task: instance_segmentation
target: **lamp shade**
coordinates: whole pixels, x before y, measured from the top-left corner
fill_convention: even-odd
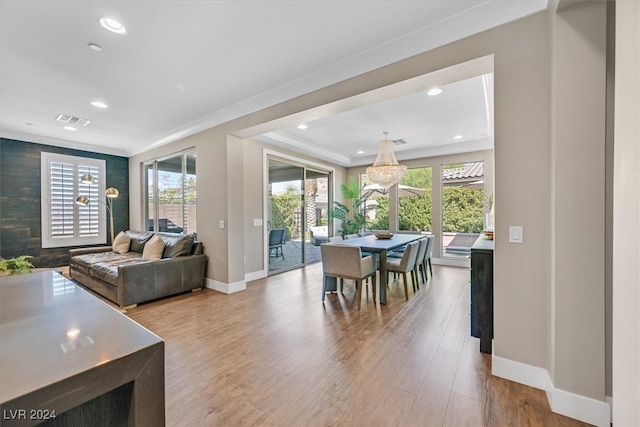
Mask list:
[[[81,206],[85,206],[89,205],[90,199],[84,196],[79,196],[81,197],[76,198],[75,203]]]
[[[83,184],[92,184],[95,182],[95,178],[90,174],[87,173],[87,174],[82,175],[80,178],[80,182]]]
[[[380,142],[379,151],[373,166],[371,166],[366,169],[366,173],[370,180],[386,188],[398,183],[406,173],[407,167],[399,164],[393,150],[393,143],[386,138],[386,131],[385,133],[385,139]]]
[[[106,189],[106,197],[111,198],[117,198],[119,195],[119,190],[113,187],[111,187]]]

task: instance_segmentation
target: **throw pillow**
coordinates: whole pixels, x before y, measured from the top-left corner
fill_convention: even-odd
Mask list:
[[[112,250],[117,253],[123,254],[129,251],[131,240],[130,236],[121,230],[115,238],[112,245]]]
[[[155,235],[145,244],[142,255],[142,260],[148,260],[148,261],[161,259],[164,249],[165,244],[163,240],[160,236]]]

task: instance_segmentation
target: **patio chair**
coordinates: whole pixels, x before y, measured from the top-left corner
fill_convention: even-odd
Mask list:
[[[371,256],[362,258],[360,247],[335,244],[321,244],[321,254],[323,269],[323,283],[322,300],[324,304],[327,285],[327,278],[332,277],[338,279],[349,279],[355,281],[356,291],[357,309],[360,310],[361,302],[361,295],[364,279],[372,277],[372,291],[375,301],[376,267],[375,257]]]
[[[270,230],[269,237],[269,258],[277,258],[281,257],[284,262],[284,254],[283,247],[285,243],[286,233],[286,228],[275,228]]]

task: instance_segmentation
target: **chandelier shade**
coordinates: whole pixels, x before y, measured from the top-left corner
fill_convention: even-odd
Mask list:
[[[393,142],[387,139],[387,132],[384,132],[386,138],[380,142],[379,150],[374,164],[366,169],[366,174],[373,183],[377,183],[386,188],[388,188],[400,181],[406,172],[407,168],[405,165],[400,165],[397,160],[393,150]]]

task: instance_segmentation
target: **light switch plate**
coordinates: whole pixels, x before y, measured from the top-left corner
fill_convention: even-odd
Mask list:
[[[512,243],[523,243],[523,227],[521,226],[510,226],[509,229],[509,242]]]
[[[259,219],[253,219],[253,226],[262,226],[263,224],[263,222],[261,218]]]
[[[219,227],[220,229],[224,229],[225,227],[225,222],[224,220],[220,220],[219,223]]]

